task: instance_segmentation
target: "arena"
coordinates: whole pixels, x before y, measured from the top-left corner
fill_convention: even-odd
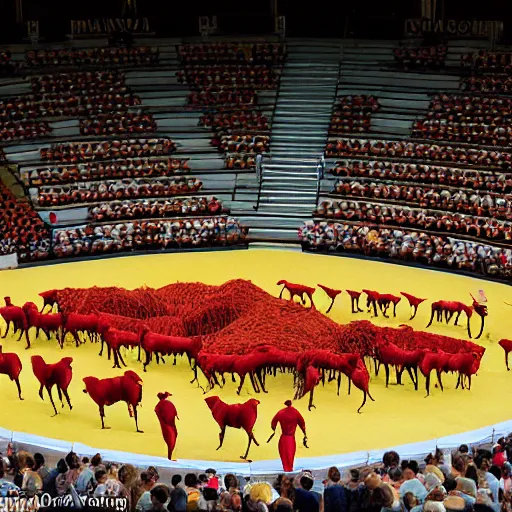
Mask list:
[[[508,408],[512,256],[511,37],[507,19],[511,6],[439,0],[337,3],[326,0],[304,11],[281,0],[262,5],[169,4],[156,0],[57,5],[57,0],[13,0],[0,21],[0,292],[0,509],[20,508],[117,510],[133,512],[508,512],[512,511],[512,422]]]

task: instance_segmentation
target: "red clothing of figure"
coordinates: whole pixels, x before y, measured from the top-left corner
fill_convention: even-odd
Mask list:
[[[282,431],[278,446],[280,456],[283,466],[284,472],[292,472],[293,470],[296,448],[295,433],[298,426],[304,432],[304,444],[307,448],[307,441],[305,421],[299,411],[292,406],[292,402],[289,400],[285,402],[286,407],[280,410],[274,417],[271,423],[271,427],[274,432],[279,422]]]
[[[168,449],[168,459],[172,461],[172,455],[178,435],[175,420],[179,419],[177,411],[173,403],[167,400],[167,397],[172,396],[169,392],[158,393],[159,402],[155,408],[155,412],[159,420],[164,440],[166,442]]]

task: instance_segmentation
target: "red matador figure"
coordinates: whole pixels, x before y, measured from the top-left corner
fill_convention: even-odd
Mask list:
[[[176,408],[172,402],[167,400],[168,397],[173,395],[168,392],[158,393],[159,401],[155,408],[155,413],[159,420],[164,440],[166,442],[168,449],[168,459],[173,461],[172,456],[175,446],[178,434],[176,426],[175,420],[179,418]]]
[[[268,443],[274,436],[277,425],[280,424],[282,433],[278,444],[278,448],[284,472],[293,472],[294,461],[296,450],[295,432],[298,426],[304,434],[303,443],[306,448],[308,448],[305,421],[299,411],[292,406],[292,401],[288,399],[285,403],[286,407],[277,412],[271,423],[271,427],[274,432],[267,441]]]

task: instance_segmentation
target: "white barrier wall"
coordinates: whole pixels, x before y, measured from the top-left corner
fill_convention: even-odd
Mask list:
[[[274,475],[283,472],[280,459],[250,462],[231,462],[179,459],[171,462],[165,458],[110,450],[102,447],[90,447],[83,444],[48,438],[26,433],[15,432],[0,428],[0,451],[4,452],[9,441],[30,451],[47,451],[59,453],[63,456],[72,450],[82,456],[90,457],[99,452],[105,461],[128,463],[144,468],[152,465],[172,472],[195,471],[204,471],[209,467],[213,467],[221,474],[232,473],[245,476],[255,476]],[[373,464],[381,462],[384,453],[389,450],[396,450],[403,459],[412,459],[421,460],[428,454],[434,452],[436,448],[451,450],[456,450],[462,443],[471,446],[494,444],[499,438],[512,433],[512,419],[498,424],[458,434],[425,441],[375,450],[355,452],[321,457],[299,458],[295,460],[295,471],[306,469],[313,471],[318,475],[324,475],[329,467],[347,468]],[[162,441],[162,454],[166,451],[163,440]]]
[[[18,266],[18,257],[16,253],[5,255],[0,255],[0,270],[13,269],[17,268]]]

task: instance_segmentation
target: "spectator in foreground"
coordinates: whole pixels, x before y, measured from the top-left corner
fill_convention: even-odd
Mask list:
[[[140,476],[140,483],[133,496],[133,502],[135,505],[135,510],[138,512],[146,512],[152,508],[151,496],[150,491],[155,485],[159,478],[158,473],[149,468],[147,470],[142,472]]]
[[[323,512],[323,500],[320,494],[312,490],[314,483],[314,478],[310,472],[303,472],[300,478],[300,486],[302,487],[296,489],[294,507],[298,512]]]
[[[341,475],[337,467],[331,467],[328,472],[328,478],[324,484],[325,488],[323,497],[324,501],[324,508],[325,512],[345,512],[347,509],[347,490],[343,485],[341,481]]]
[[[18,494],[20,490],[18,486],[5,479],[5,466],[3,460],[0,460],[0,499],[9,496],[14,496]]]
[[[23,477],[21,489],[26,493],[28,497],[34,497],[38,491],[39,491],[43,488],[43,484],[41,479],[39,475],[35,469],[35,462],[32,457],[28,456],[25,462],[25,468],[23,471]]]
[[[272,500],[272,488],[267,482],[261,482],[251,485],[249,491],[249,497],[246,503],[247,505],[247,510],[250,512],[269,512],[269,505]]]
[[[194,473],[190,473],[185,476],[184,484],[185,482],[185,490],[187,495],[187,499],[186,512],[195,512],[201,509],[199,506],[201,499],[201,493],[199,489],[199,482],[197,477]]]
[[[35,472],[36,470],[40,477],[42,482],[44,482],[44,481],[48,475],[49,475],[50,471],[46,466],[45,464],[45,460],[44,456],[40,453],[35,453],[34,455],[35,467],[34,465],[34,470]]]
[[[171,483],[173,488],[170,494],[170,501],[168,507],[167,506],[169,512],[186,512],[187,508],[187,492],[182,488],[180,484],[182,480],[181,475],[177,474],[172,476]]]
[[[169,498],[169,492],[168,487],[162,484],[153,487],[150,492],[151,498],[152,508],[149,510],[152,512],[163,512],[165,509],[165,505]]]
[[[236,512],[240,512],[242,508],[242,499],[239,488],[238,484],[238,480],[234,474],[227,474],[224,478],[225,491],[221,494],[219,502],[219,508],[224,511]]]

